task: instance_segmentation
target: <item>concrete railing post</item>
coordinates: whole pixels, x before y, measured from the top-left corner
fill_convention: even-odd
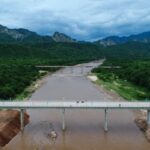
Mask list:
[[[150,128],[150,110],[147,110],[147,123]]]
[[[24,109],[21,109],[20,112],[20,128],[22,132],[24,129]]]
[[[62,112],[62,130],[64,131],[66,129],[65,116],[65,109],[63,109]]]
[[[108,109],[105,109],[104,120],[105,121],[104,124],[104,131],[107,132],[108,130]]]
[[[84,66],[82,64],[81,69],[81,74],[85,73],[84,72]]]

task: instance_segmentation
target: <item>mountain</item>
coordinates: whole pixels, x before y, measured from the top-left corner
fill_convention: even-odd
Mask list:
[[[150,42],[150,31],[148,32],[144,32],[139,34],[127,36],[120,37],[118,36],[112,36],[105,38],[101,40],[96,41],[95,43],[100,44],[104,46],[109,46],[114,45],[121,44],[129,42],[139,42],[146,43]]]
[[[37,33],[30,31],[26,29],[10,29],[4,26],[0,25],[0,43],[6,43],[21,42],[30,43],[39,42],[37,43],[41,42],[39,43],[46,42],[51,42],[53,41],[51,37],[49,36],[42,36],[37,34]]]
[[[26,29],[10,29],[4,26],[0,25],[0,43],[11,43],[15,42],[19,43],[17,42],[30,43],[44,43],[59,42],[68,43],[72,43],[76,42],[76,40],[62,33],[56,32],[52,35],[54,36],[43,36],[36,33],[28,30]]]
[[[2,25],[0,25],[0,43],[25,43],[34,45],[35,44],[41,44],[44,46],[46,46],[52,43],[85,43],[83,42],[79,42],[76,40],[67,35],[62,33],[56,32],[51,36],[43,36],[29,30],[20,28],[21,29],[10,29]],[[109,46],[115,45],[122,44],[129,42],[139,42],[146,43],[150,42],[150,31],[148,32],[144,32],[140,34],[133,35],[120,37],[118,36],[113,36],[107,37],[103,39],[93,42],[98,45],[103,45],[104,47]]]
[[[71,37],[68,36],[62,33],[56,32],[55,32],[52,37],[52,39],[56,42],[63,42],[72,43],[76,42],[76,40],[71,38]]]
[[[0,25],[0,43],[15,43],[13,42],[20,43],[18,42],[25,43],[32,43],[30,44],[37,43],[44,43],[59,42],[63,42],[70,43],[75,42],[77,41],[68,36],[62,33],[56,32],[55,32],[53,36],[43,36],[36,33],[28,30],[26,29],[10,29],[4,26]]]

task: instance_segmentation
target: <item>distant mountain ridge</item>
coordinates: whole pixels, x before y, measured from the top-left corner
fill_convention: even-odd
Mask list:
[[[148,32],[144,32],[139,34],[127,36],[120,37],[118,36],[113,36],[107,37],[103,39],[97,41],[94,43],[100,44],[104,46],[109,46],[113,45],[122,44],[129,42],[139,42],[146,43],[150,42],[150,31]]]
[[[67,43],[74,42],[77,41],[68,36],[62,33],[56,32],[55,32],[53,36],[43,36],[36,33],[28,30],[26,29],[10,29],[4,26],[0,25],[0,43],[6,42],[7,43],[20,42],[31,43],[38,42],[36,43],[41,43],[58,42],[65,42]]]
[[[26,29],[21,28],[19,29],[10,29],[2,25],[0,25],[0,43],[32,43],[30,44],[38,43],[42,43],[42,44],[55,42],[58,43],[84,43],[85,41],[80,42],[67,35],[63,33],[56,32],[51,36],[46,36],[40,35],[36,33]],[[148,32],[144,32],[139,34],[127,36],[119,37],[121,36],[110,36],[100,40],[93,42],[94,43],[98,45],[103,45],[104,47],[109,46],[115,45],[122,44],[129,42],[135,42],[150,43],[150,31]]]
[[[80,41],[76,41],[70,37],[62,33],[55,32],[53,36],[43,36],[25,29],[9,29],[3,26],[0,26],[0,61],[7,59],[31,59],[32,63],[38,62],[37,61],[36,59],[41,59],[38,61],[39,64],[44,61],[47,63],[51,63],[55,65],[55,61],[57,64],[68,63],[72,64],[77,61],[77,60],[81,62],[93,60],[97,60],[102,58],[113,59],[119,58],[122,59],[150,59],[150,50],[149,33],[143,33],[138,35],[134,35],[127,37],[118,37],[116,36],[107,38],[110,45],[114,46],[110,46],[104,45],[108,47],[101,46],[102,44],[90,42]],[[28,64],[28,60],[26,63]],[[102,41],[105,42],[105,40]]]

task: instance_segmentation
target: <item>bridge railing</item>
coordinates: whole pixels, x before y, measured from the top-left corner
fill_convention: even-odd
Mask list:
[[[60,69],[58,73],[57,71],[57,75],[56,73],[55,76],[65,75],[74,76],[81,76],[86,73],[87,73],[87,69],[90,70],[96,66],[94,65],[95,66],[91,65],[90,65],[80,64],[82,65],[70,66],[60,66],[62,65],[56,66],[34,66],[40,69],[51,68],[59,68]],[[63,70],[66,69],[68,70]]]
[[[24,110],[27,109],[61,109],[62,111],[62,129],[65,130],[65,115],[66,109],[104,109],[105,119],[104,128],[106,132],[108,129],[108,110],[111,109],[121,109],[119,110],[126,109],[142,109],[147,110],[147,122],[150,127],[150,102],[113,102],[109,101],[105,102],[97,101],[85,101],[81,100],[73,101],[42,101],[42,99],[39,103],[39,101],[23,101],[25,102],[17,101],[0,101],[0,109],[19,109],[20,111],[20,116],[21,130],[23,130],[24,126]]]
[[[102,109],[106,109],[104,108],[113,109],[144,109],[149,110],[150,108],[150,102],[112,102],[106,101],[108,102],[94,101],[82,101],[84,100],[78,101],[62,101],[58,100],[54,101],[46,101],[43,100],[39,101],[23,101],[25,102],[19,101],[0,101],[0,108],[5,108],[18,109],[22,108],[26,109],[41,108],[52,108],[59,109],[66,108],[64,109],[74,108],[78,108],[95,109],[93,108]]]

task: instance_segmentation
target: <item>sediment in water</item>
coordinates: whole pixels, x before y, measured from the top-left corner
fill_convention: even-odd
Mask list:
[[[19,133],[20,129],[20,112],[16,110],[0,110],[0,147],[2,147],[9,143],[13,137],[14,137]],[[26,112],[24,115],[24,126],[28,124],[29,122],[29,116]]]

